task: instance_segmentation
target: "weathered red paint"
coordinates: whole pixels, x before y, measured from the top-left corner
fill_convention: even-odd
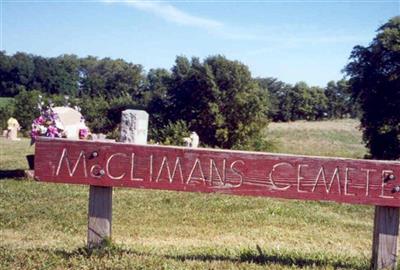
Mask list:
[[[400,162],[299,156],[251,152],[144,145],[136,145],[120,143],[88,141],[74,141],[62,139],[43,139],[36,141],[35,154],[35,177],[38,181],[61,183],[84,184],[90,185],[201,192],[214,192],[230,194],[273,197],[307,200],[324,200],[340,202],[400,207],[400,193],[394,191],[400,184]]]

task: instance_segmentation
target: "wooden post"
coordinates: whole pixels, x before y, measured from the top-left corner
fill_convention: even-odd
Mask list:
[[[397,265],[396,258],[397,260],[397,243],[399,228],[399,208],[395,207],[377,206],[376,205],[375,210],[372,253],[371,269],[396,269]]]
[[[90,185],[89,198],[88,223],[88,235],[87,233],[88,248],[90,249],[98,247],[101,247],[105,239],[111,239],[112,212],[112,187],[104,187],[94,186]]]
[[[88,225],[87,243],[89,249],[101,247],[106,239],[111,239],[112,223],[112,195],[113,187],[106,187],[92,186],[91,184],[89,194]],[[135,110],[126,110],[122,112],[120,141],[139,144],[147,144],[148,115],[145,111]]]

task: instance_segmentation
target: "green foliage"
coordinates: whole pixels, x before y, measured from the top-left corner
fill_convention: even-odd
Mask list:
[[[222,56],[215,56],[205,59],[203,63],[195,57],[190,60],[185,57],[178,57],[173,68],[165,103],[167,110],[166,118],[170,121],[175,122],[179,120],[185,121],[191,131],[195,131],[199,135],[201,142],[212,147],[248,149],[254,140],[258,140],[262,131],[267,125],[267,94],[261,90],[252,78],[247,66],[237,61],[231,61]]]
[[[115,98],[109,101],[109,107],[107,111],[106,117],[109,121],[109,125],[104,131],[105,134],[107,132],[109,138],[119,139],[120,130],[120,126],[122,111],[129,109],[140,110],[146,110],[144,106],[138,104],[138,101],[133,100],[129,94],[124,97]]]
[[[317,87],[310,87],[304,82],[300,82],[292,86],[279,81],[274,78],[258,78],[256,80],[262,89],[268,93],[270,102],[269,116],[275,121],[315,120],[320,120],[328,116],[327,112],[329,100],[325,94],[324,89]]]
[[[151,138],[152,132],[158,129],[162,129],[167,121],[166,122],[168,111],[168,103],[167,94],[169,87],[171,83],[171,73],[164,69],[153,69],[148,72],[147,79],[146,89],[143,95],[143,101],[146,105],[146,109],[149,114],[149,133]]]
[[[328,115],[327,111],[328,109],[329,100],[325,94],[324,89],[319,87],[310,87],[309,92],[310,90],[310,95],[311,111],[310,111],[308,120],[321,120],[327,117]]]
[[[86,123],[91,131],[91,132],[96,133],[106,133],[111,130],[111,122],[106,116],[110,107],[109,103],[107,101],[105,97],[99,96],[100,97],[88,98],[86,97],[82,98],[79,104],[81,111],[82,115],[85,117]]]
[[[15,105],[13,100],[5,102],[4,103],[0,105],[0,131],[7,129],[7,122],[9,118],[14,116],[15,110]]]
[[[43,100],[46,105],[53,104],[51,105],[55,107],[58,106],[65,106],[74,107],[78,105],[79,101],[77,98],[66,96],[68,95],[64,95],[58,94],[60,95],[51,95],[45,96],[44,95]]]
[[[185,146],[184,137],[189,137],[190,132],[185,121],[180,120],[173,123],[169,122],[164,126],[158,129],[154,128],[150,128],[149,132],[149,136],[151,141],[165,145],[170,145]]]
[[[215,147],[260,150],[269,150],[271,143],[262,139],[261,133],[268,123],[268,119],[275,121],[318,120],[329,118],[355,117],[353,101],[349,97],[347,81],[330,82],[325,89],[309,86],[302,81],[293,86],[272,78],[263,78],[253,79],[247,67],[238,61],[231,61],[222,56],[213,56],[201,61],[197,58],[177,57],[175,64],[170,71],[163,69],[152,69],[146,75],[142,67],[119,59],[89,57],[79,58],[74,55],[65,55],[49,58],[23,53],[19,53],[9,56],[0,51],[0,96],[14,96],[21,92],[37,89],[56,106],[69,104],[73,106],[77,104],[82,107],[82,112],[93,132],[107,133],[113,137],[117,137],[122,109],[145,109],[150,115],[150,138],[160,141],[164,141],[161,131],[171,124],[183,121],[188,129],[198,133],[203,144]],[[65,95],[71,97],[66,102]]]
[[[15,117],[18,121],[23,131],[29,131],[33,120],[40,115],[40,111],[38,107],[40,92],[36,90],[31,91],[27,91],[23,90],[15,97]]]
[[[353,96],[359,103],[362,111],[361,126],[363,130],[364,139],[370,151],[372,158],[381,159],[398,159],[400,156],[400,114],[399,106],[400,102],[400,15],[391,19],[385,24],[378,29],[378,33],[368,47],[358,46],[354,47],[350,58],[351,62],[346,66],[345,70],[350,77],[350,83]]]
[[[351,99],[351,90],[349,84],[347,80],[342,79],[336,82],[331,80],[327,85],[325,92],[326,96],[329,100],[328,107],[328,113],[329,117],[334,119],[341,118],[353,117],[353,118],[358,116],[358,107],[356,103]]]
[[[270,104],[268,116],[274,121],[317,120],[321,120],[327,118],[354,118],[358,116],[358,107],[351,98],[351,93],[348,86],[348,82],[343,79],[337,82],[333,81],[329,82],[327,86],[323,89],[315,86],[311,87],[303,82],[299,82],[293,86],[280,81],[275,78],[257,78],[256,81],[264,91],[268,92]]]
[[[24,89],[29,91],[35,89],[47,94],[66,95],[73,97],[79,96],[80,97],[86,96],[95,97],[101,95],[108,98],[116,98],[127,94],[135,98],[139,98],[143,90],[145,77],[143,73],[143,68],[139,65],[132,64],[120,59],[114,60],[109,58],[99,59],[95,57],[78,58],[76,55],[64,55],[48,58],[19,52],[11,56],[6,55],[4,51],[0,51],[0,96],[15,96]]]
[[[275,121],[286,121],[290,118],[283,114],[284,112],[282,104],[285,94],[291,86],[280,81],[275,78],[258,78],[254,80],[259,84],[260,88],[268,94],[269,106],[268,114],[269,118]]]
[[[110,138],[118,138],[119,130],[119,126],[121,119],[121,114],[123,110],[130,109],[144,109],[143,106],[139,105],[129,94],[123,97],[114,98],[110,100],[102,96],[92,98],[88,97],[84,97],[79,99],[77,103],[81,109],[81,112],[85,119],[88,126],[93,133],[100,133],[109,134]]]
[[[115,98],[128,95],[132,96],[134,99],[140,97],[143,90],[144,81],[145,79],[142,66],[129,63],[121,59],[113,60],[109,58],[100,59],[100,60],[94,57],[87,57],[82,59],[79,71],[81,80],[79,82],[81,87],[79,94],[82,95],[94,97],[101,95],[108,98]]]

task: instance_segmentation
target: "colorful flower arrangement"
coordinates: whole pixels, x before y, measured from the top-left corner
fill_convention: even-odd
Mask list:
[[[37,137],[40,136],[55,138],[56,137],[63,137],[63,131],[61,128],[59,123],[57,123],[58,118],[57,114],[53,112],[51,107],[46,108],[48,109],[42,110],[41,109],[41,114],[38,118],[34,119],[32,125],[32,129],[30,133],[33,143]]]
[[[41,96],[39,96],[38,110],[39,108],[41,115],[32,121],[32,129],[30,133],[32,145],[38,136],[48,137],[53,138],[69,138],[68,133],[63,129],[65,128],[61,122],[59,117],[57,113],[53,109],[53,105],[50,101],[50,105],[45,107]],[[86,139],[90,135],[89,130],[84,124],[84,119],[82,116],[81,120],[82,126],[79,130],[79,139]],[[76,110],[80,111],[78,107],[75,107]],[[64,107],[69,107],[68,105]]]

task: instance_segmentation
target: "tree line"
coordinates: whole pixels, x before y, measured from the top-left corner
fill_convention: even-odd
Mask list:
[[[79,106],[93,132],[116,133],[121,111],[127,108],[144,109],[150,113],[150,138],[157,142],[177,144],[177,134],[186,134],[189,130],[197,132],[206,145],[215,147],[248,149],[267,148],[268,142],[258,139],[269,121],[320,120],[326,118],[356,117],[357,111],[352,103],[348,82],[344,80],[329,82],[325,88],[308,86],[304,81],[291,85],[274,78],[253,78],[247,66],[240,62],[230,60],[223,56],[210,56],[202,61],[198,58],[177,57],[174,66],[170,69],[152,69],[145,73],[142,66],[119,59],[88,57],[80,58],[75,55],[63,55],[50,58],[19,52],[9,56],[3,50],[0,54],[0,97],[15,97],[14,105],[3,109],[3,126],[7,116],[14,114],[18,117],[24,129],[29,129],[32,118],[39,113],[35,108],[39,95],[43,95],[57,105],[68,103]]]

